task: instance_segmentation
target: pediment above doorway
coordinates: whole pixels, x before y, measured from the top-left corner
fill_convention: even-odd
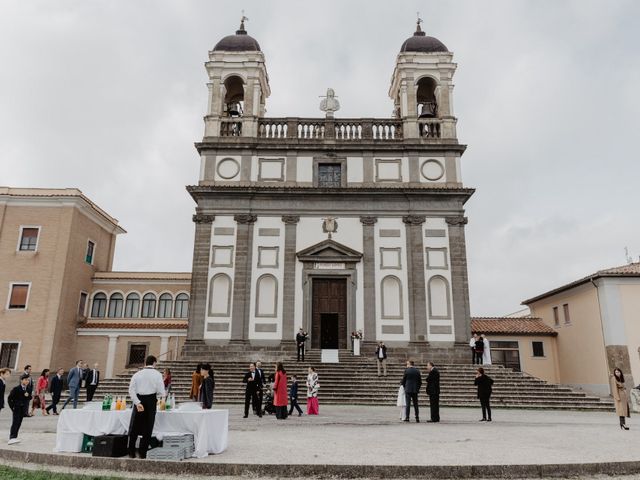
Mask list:
[[[331,239],[328,239],[304,249],[297,253],[297,257],[301,262],[330,263],[356,263],[360,261],[363,254]]]

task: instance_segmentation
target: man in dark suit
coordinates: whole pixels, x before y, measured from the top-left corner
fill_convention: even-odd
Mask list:
[[[13,418],[10,430],[10,437],[8,443],[10,445],[19,443],[18,435],[23,419],[27,414],[32,395],[28,388],[29,382],[31,378],[28,374],[23,373],[20,378],[20,383],[11,390],[7,400],[13,414]]]
[[[0,412],[5,406],[5,402],[4,400],[6,388],[6,384],[11,375],[11,370],[8,368],[0,369]]]
[[[308,335],[301,326],[296,336],[297,352],[297,361],[304,361],[305,347],[305,343],[307,339]]]
[[[52,409],[54,415],[58,415],[57,409],[57,405],[60,400],[64,385],[63,374],[65,369],[59,368],[56,373],[52,378],[50,384],[49,390],[52,395],[52,401],[50,405],[46,408],[47,413]]]
[[[261,386],[258,391],[259,401],[260,405],[262,405],[264,392],[263,387],[265,384],[266,380],[264,374],[264,370],[262,369],[262,365],[260,361],[256,361],[256,371],[260,378]],[[255,405],[253,407],[254,414],[258,414],[259,413]]]
[[[431,419],[426,422],[430,423],[436,423],[440,421],[439,410],[440,380],[440,374],[438,370],[432,362],[427,362],[427,368],[426,387],[426,391],[429,397],[430,409],[430,415]]]
[[[256,365],[252,362],[249,367],[249,371],[246,372],[242,382],[246,384],[245,395],[245,401],[244,418],[248,418],[249,406],[250,401],[254,409],[258,412],[258,416],[262,418],[262,410],[258,391],[262,389],[262,383],[260,374],[256,370]]]
[[[416,368],[413,360],[408,360],[406,364],[407,368],[405,370],[402,382],[405,392],[406,409],[405,422],[409,422],[410,414],[410,406],[412,401],[413,401],[416,423],[419,423],[418,393],[420,390],[422,383],[421,373],[418,368]]]
[[[100,373],[98,369],[99,365],[98,363],[95,363],[93,369],[88,370],[86,376],[86,394],[88,402],[92,401],[94,395],[97,388],[99,384],[100,378]]]

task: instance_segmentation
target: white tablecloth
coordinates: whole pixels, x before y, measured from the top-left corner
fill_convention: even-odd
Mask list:
[[[205,457],[210,453],[219,454],[226,450],[228,443],[228,410],[215,410],[183,411],[176,410],[168,412],[162,411],[157,412],[153,431],[153,435],[160,439],[166,435],[192,433],[194,437],[195,448],[194,457],[200,458]],[[94,436],[113,434],[127,434],[132,413],[130,409],[122,411],[107,411],[83,409],[64,409],[58,418],[55,452],[81,452],[83,434]]]

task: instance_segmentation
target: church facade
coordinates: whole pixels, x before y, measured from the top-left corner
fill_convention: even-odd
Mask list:
[[[292,342],[299,326],[309,332],[311,348],[334,349],[351,348],[350,333],[361,329],[365,342],[382,341],[398,346],[443,347],[466,344],[471,330],[467,274],[464,204],[474,192],[463,185],[460,160],[466,147],[458,142],[452,102],[453,78],[456,68],[452,54],[439,40],[425,35],[418,22],[416,33],[404,42],[397,57],[389,91],[394,113],[391,118],[340,118],[332,89],[321,104],[323,118],[265,118],[265,106],[270,90],[265,58],[257,41],[247,34],[243,23],[235,34],[223,38],[208,55],[209,94],[204,137],[196,146],[202,160],[198,184],[186,188],[197,204],[194,216],[195,234],[188,333],[183,353],[202,351],[202,345],[241,344],[275,346]]]

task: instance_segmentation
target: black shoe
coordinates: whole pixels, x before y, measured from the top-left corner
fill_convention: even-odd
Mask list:
[[[416,420],[416,423],[420,423],[420,422],[419,418],[416,418],[415,422]]]
[[[486,421],[490,422],[493,420],[490,418]]]
[[[620,428],[625,430],[629,430],[629,427],[623,424],[622,425],[621,423]]]
[[[245,414],[243,417],[244,418],[248,418],[248,415]]]
[[[131,450],[128,454],[129,458],[135,459],[136,457],[135,451],[131,452]]]
[[[261,418],[262,418],[262,414],[258,414],[258,417]]]
[[[410,420],[409,419],[405,419],[405,420],[402,421],[404,422],[410,422]]]
[[[298,416],[301,417],[302,415],[302,413],[299,413]]]
[[[482,418],[484,419],[478,420],[481,422],[487,421],[486,418]]]

